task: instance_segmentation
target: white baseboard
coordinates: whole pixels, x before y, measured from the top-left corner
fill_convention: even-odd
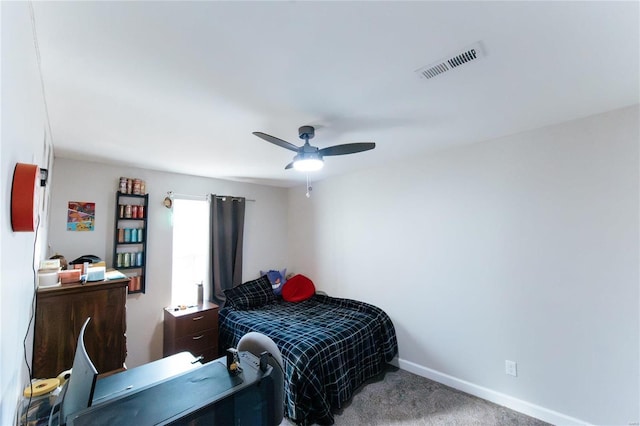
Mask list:
[[[555,425],[587,425],[590,423],[557,412],[513,397],[440,372],[402,359],[396,358],[390,363],[393,365],[407,371],[443,384],[464,392],[492,402]]]

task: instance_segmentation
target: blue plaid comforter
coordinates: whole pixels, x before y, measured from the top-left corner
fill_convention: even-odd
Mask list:
[[[333,424],[333,413],[351,398],[355,390],[367,380],[380,373],[384,367],[397,353],[397,341],[394,327],[388,315],[378,307],[354,300],[333,298],[323,295],[316,295],[306,301],[295,303],[279,300],[255,309],[239,310],[229,307],[221,309],[219,315],[219,336],[221,348],[235,347],[242,336],[251,331],[259,332],[268,336],[275,342],[281,352],[284,363],[285,377],[285,415],[299,424]]]

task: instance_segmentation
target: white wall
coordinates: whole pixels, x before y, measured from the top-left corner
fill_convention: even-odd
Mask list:
[[[18,404],[23,390],[30,382],[25,357],[31,365],[32,347],[31,304],[35,290],[33,268],[41,259],[41,241],[45,241],[47,232],[46,205],[48,194],[46,189],[39,189],[41,216],[37,243],[35,232],[12,232],[10,214],[12,179],[16,163],[36,164],[43,168],[47,168],[46,152],[50,152],[50,142],[45,143],[45,125],[44,106],[37,65],[28,5],[24,2],[1,2],[1,98],[1,135],[0,168],[1,179],[0,196],[2,207],[0,211],[0,328],[0,391],[2,398],[0,405],[0,424],[9,425],[15,422]],[[26,336],[26,355],[22,343]]]
[[[639,189],[639,111],[638,106],[419,158],[393,165],[315,183],[312,198],[307,200],[301,187],[289,190],[291,269],[309,274],[319,288],[333,295],[364,300],[382,307],[392,317],[399,338],[399,366],[556,423],[630,424],[640,421],[639,408]],[[505,375],[505,359],[518,362],[518,378]]]
[[[287,204],[287,189],[139,169],[57,158],[55,162],[55,178],[53,182],[50,221],[49,255],[56,253],[62,254],[70,261],[84,254],[94,254],[106,260],[108,266],[112,265],[115,201],[115,194],[120,176],[134,177],[144,179],[149,197],[148,216],[146,293],[127,296],[127,367],[134,367],[162,357],[162,330],[163,308],[171,303],[171,264],[172,242],[171,212],[161,204],[168,191],[184,194],[201,195],[212,193],[247,197],[256,201],[247,203],[245,217],[243,276],[244,281],[258,277],[260,270],[286,266]],[[91,232],[66,232],[67,207],[69,201],[88,201],[96,203],[96,217],[95,230]]]

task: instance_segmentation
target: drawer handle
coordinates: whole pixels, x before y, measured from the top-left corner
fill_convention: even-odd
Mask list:
[[[198,316],[200,317],[196,317],[191,320],[196,321],[203,319],[205,317],[203,316]]]
[[[204,335],[199,335],[201,336],[196,336],[191,339],[195,340],[198,340],[204,337]]]

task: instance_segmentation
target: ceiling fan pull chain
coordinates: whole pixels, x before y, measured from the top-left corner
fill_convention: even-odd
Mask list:
[[[306,187],[306,194],[305,194],[307,198],[310,198],[310,192],[312,189],[312,188],[309,183],[309,176],[307,172],[306,177],[306,182],[307,180]]]

